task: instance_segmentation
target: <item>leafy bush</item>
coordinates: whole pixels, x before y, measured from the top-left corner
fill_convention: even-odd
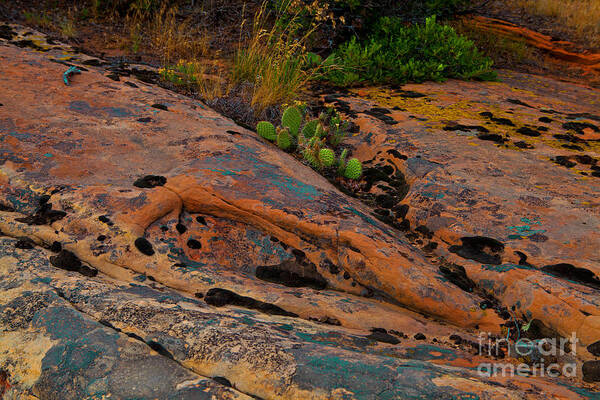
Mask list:
[[[478,51],[473,42],[457,34],[452,27],[438,24],[435,17],[427,18],[425,24],[407,25],[397,18],[383,17],[373,32],[364,43],[360,43],[354,38],[341,46],[332,54],[333,62],[339,67],[328,72],[327,77],[331,82],[341,86],[348,86],[363,83],[388,83],[421,82],[426,80],[441,81],[450,78],[492,80],[496,79],[496,73],[491,69],[493,62]]]

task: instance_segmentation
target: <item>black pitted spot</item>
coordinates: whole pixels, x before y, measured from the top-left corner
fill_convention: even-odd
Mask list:
[[[570,144],[564,144],[560,146],[571,150],[582,151],[584,150],[581,146]]]
[[[136,180],[133,185],[140,188],[153,188],[158,186],[162,186],[166,184],[167,180],[165,177],[161,176],[152,175],[148,175],[143,177]]]
[[[518,142],[514,142],[514,145],[519,148],[524,149],[530,149],[534,148],[534,146],[523,141],[516,141]]]
[[[148,123],[146,122],[151,122],[153,121],[151,117],[141,117],[143,118],[138,118],[137,121],[139,122]]]
[[[595,356],[600,356],[600,340],[590,344],[587,348],[588,352],[589,352]]]
[[[371,334],[370,334],[366,337],[372,340],[385,343],[394,344],[394,345],[400,343],[400,340],[394,336],[389,334],[386,329],[380,328],[374,328],[372,329],[371,330]]]
[[[232,135],[241,135],[241,133],[236,131],[231,130],[227,130],[226,132]]]
[[[515,126],[513,122],[510,119],[506,118],[497,118],[493,116],[493,113],[489,112],[482,112],[478,114],[480,115],[487,118],[491,121],[499,125],[514,126]]]
[[[563,129],[568,130],[574,131],[581,135],[584,134],[584,129],[589,128],[587,129],[591,129],[596,132],[600,132],[600,128],[597,127],[597,126],[587,122],[567,122],[562,125]]]
[[[519,105],[530,108],[534,108],[534,107],[526,103],[521,101],[522,100],[514,99],[507,99],[506,101],[509,103],[517,105]]]
[[[449,339],[453,341],[454,343],[454,344],[458,345],[462,343],[463,341],[462,337],[458,336],[460,335],[453,334],[449,336]]]
[[[43,225],[50,224],[65,217],[67,212],[56,210],[52,210],[52,204],[48,202],[51,197],[47,195],[43,195],[38,200],[39,202],[39,206],[36,211],[35,214],[21,218],[17,218],[14,220],[30,225]]]
[[[28,237],[19,237],[15,243],[15,248],[27,250],[28,249],[33,249],[36,245],[34,241]]]
[[[577,164],[569,159],[569,156],[556,156],[553,160],[553,162],[559,165],[569,168],[573,167]]]
[[[591,165],[595,163],[596,161],[594,158],[588,155],[575,155],[575,159],[578,160],[576,161],[582,164]]]
[[[389,111],[390,110],[379,108],[372,108],[372,109],[364,111],[363,113],[374,117],[389,125],[394,125],[398,124],[398,121],[397,121],[388,115]],[[387,112],[381,112],[381,110],[385,110]]]
[[[258,266],[256,269],[256,277],[262,280],[281,284],[290,287],[310,287],[319,290],[325,289],[327,285],[327,281],[317,272],[313,264],[307,266],[292,262],[286,261],[278,265],[272,266]]]
[[[98,217],[98,219],[99,221],[108,225],[111,226],[113,225],[113,223],[106,215],[102,215]]]
[[[228,387],[232,387],[232,385],[230,381],[224,377],[218,376],[217,376],[213,378],[214,381],[224,386]]]
[[[193,295],[197,298],[202,299],[204,296],[204,294],[200,292],[197,292]]]
[[[417,340],[426,340],[426,336],[422,333],[418,333],[414,335],[414,339]]]
[[[208,304],[217,307],[221,307],[227,305],[232,305],[257,310],[267,314],[297,317],[297,314],[285,310],[275,305],[256,300],[249,297],[241,296],[233,292],[226,289],[216,288],[212,288],[206,293],[204,301]]]
[[[454,253],[466,259],[471,259],[486,264],[492,264],[497,265],[502,263],[502,254],[504,250],[504,244],[495,239],[481,236],[477,236],[473,237],[461,237],[462,246],[454,245],[449,248],[449,251]]]
[[[97,240],[101,242],[105,240],[106,240],[107,237],[104,235],[99,235],[97,238]]]
[[[522,134],[526,136],[535,137],[539,137],[541,134],[542,133],[537,130],[529,127],[524,126],[516,130],[516,132]]]
[[[587,382],[600,382],[600,361],[585,361],[582,366],[583,380]]]
[[[537,120],[540,122],[545,123],[551,123],[553,120],[551,118],[547,117],[541,117]]]
[[[154,251],[152,245],[146,238],[140,237],[134,241],[135,246],[141,253],[145,255],[150,256],[154,255]]]
[[[443,130],[448,131],[477,131],[481,133],[489,133],[489,130],[483,126],[473,125],[452,124],[444,127]]]
[[[394,197],[388,194],[381,194],[376,196],[375,200],[378,205],[383,208],[390,209],[394,207],[396,203],[396,201]]]
[[[560,263],[542,267],[542,271],[549,273],[558,277],[586,285],[600,290],[600,279],[598,279],[592,271],[584,268],[579,268],[567,263]]]
[[[397,95],[404,98],[420,98],[428,96],[425,94],[409,90],[398,90],[394,92]]]
[[[103,62],[101,60],[97,59],[89,59],[81,62],[81,64],[91,66],[102,66],[103,64]]]
[[[520,251],[515,251],[515,253],[518,257],[519,255],[519,260],[518,264],[521,265],[526,266],[530,266],[532,265],[527,262],[527,258],[528,258],[526,254]]]
[[[187,246],[192,249],[201,249],[202,245],[200,244],[202,243],[195,239],[189,239],[187,242]]]
[[[466,274],[464,267],[456,264],[447,264],[439,267],[440,272],[451,282],[463,290],[467,292],[472,292],[476,285]]]
[[[336,275],[341,271],[338,265],[335,264],[328,259],[324,259],[326,260],[321,261],[319,265],[321,269],[322,268],[327,269],[332,275]]]
[[[137,87],[139,86],[134,83],[129,81],[125,81],[127,82],[123,82],[127,85],[134,88],[139,88]]]
[[[116,73],[113,72],[106,75],[108,78],[114,81],[120,81],[120,76]]]
[[[4,39],[9,40],[9,41],[13,39],[13,37],[17,36],[16,32],[8,25],[6,24],[2,24],[4,25],[0,25],[0,38]]]
[[[166,111],[168,111],[168,107],[165,105],[157,103],[153,104],[152,103],[152,107],[158,109]]]
[[[548,127],[542,126],[537,126],[536,129],[541,132],[546,132],[550,129]]]
[[[389,149],[388,151],[387,149],[387,154],[389,154],[395,157],[396,158],[404,160],[407,160],[408,158],[407,156],[402,154],[398,151],[394,149]]]
[[[50,259],[51,264],[58,268],[63,269],[69,271],[75,271],[80,273],[85,276],[92,277],[96,276],[98,272],[96,269],[82,264],[76,255],[71,252],[67,250],[62,250],[55,256],[51,256]]]
[[[484,134],[482,135],[478,135],[477,138],[481,140],[490,141],[501,144],[502,143],[508,140],[504,138],[504,137],[498,134]]]
[[[207,225],[205,218],[202,216],[197,216],[196,219],[197,222],[203,224],[203,225]]]
[[[60,242],[56,241],[54,241],[50,247],[48,249],[53,252],[55,253],[59,253],[62,249],[62,245]]]
[[[184,234],[187,230],[187,228],[184,224],[180,223],[177,223],[176,225],[176,229],[180,234]]]
[[[151,340],[147,342],[148,346],[161,355],[171,359],[174,359],[173,355],[167,350],[159,343]]]

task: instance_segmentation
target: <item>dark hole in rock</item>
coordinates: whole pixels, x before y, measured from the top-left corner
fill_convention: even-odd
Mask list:
[[[98,217],[98,219],[99,221],[104,223],[110,226],[114,225],[112,221],[105,215],[102,215]]]
[[[152,107],[158,109],[166,111],[168,111],[168,107],[165,105],[158,103],[154,103],[156,104],[152,104]]]
[[[557,164],[565,167],[570,168],[575,167],[576,163],[570,160],[568,156],[558,156],[554,157],[553,162]]]
[[[451,282],[463,290],[467,292],[472,292],[476,286],[474,282],[467,276],[464,267],[456,264],[448,264],[446,265],[441,265],[439,268],[440,272]]]
[[[143,118],[138,118],[137,120],[138,122],[142,122],[146,123],[147,122],[151,122],[152,120],[152,118],[150,117],[141,117]]]
[[[582,151],[584,150],[581,146],[570,144],[564,144],[560,146],[571,150]]]
[[[385,329],[381,328],[373,328],[370,335],[366,336],[366,337],[372,340],[385,343],[394,344],[394,345],[400,343],[400,340],[396,337],[388,333]]]
[[[396,158],[404,160],[407,160],[408,158],[407,156],[402,154],[398,151],[394,149],[389,149],[388,151],[387,149],[387,154],[389,154],[395,157]]]
[[[125,81],[127,82],[123,82],[127,85],[134,88],[139,88],[137,87],[139,86],[134,83],[129,81]]]
[[[314,264],[305,265],[290,261],[285,261],[279,265],[269,266],[258,266],[256,269],[256,277],[263,280],[284,285],[290,287],[310,287],[319,290],[327,288],[327,281],[317,271]]]
[[[127,336],[139,341],[144,342],[143,338],[136,334],[132,332],[124,332]]]
[[[320,318],[309,317],[309,320],[325,324],[336,326],[341,326],[341,322],[337,319],[333,317],[325,316],[318,317]]]
[[[582,366],[583,380],[587,382],[600,382],[600,361],[585,361]]]
[[[590,165],[594,164],[596,160],[590,156],[588,155],[576,155],[575,158],[579,163],[584,164]]]
[[[519,148],[526,149],[530,149],[534,148],[534,146],[523,141],[517,141],[519,142],[514,142],[514,145]]]
[[[176,229],[180,234],[184,234],[187,230],[187,227],[181,223],[177,223],[176,225]]]
[[[189,239],[187,242],[187,246],[192,249],[201,249],[202,247],[202,243],[195,239]]]
[[[50,197],[46,195],[39,198],[39,206],[34,214],[29,216],[24,217],[15,219],[16,221],[24,223],[28,225],[43,225],[50,224],[63,218],[66,216],[66,212],[58,210],[52,210],[52,204],[47,202]]]
[[[28,250],[29,249],[33,249],[36,245],[34,241],[28,237],[19,237],[15,243],[15,248],[20,249]]]
[[[102,242],[102,241],[106,240],[107,237],[104,235],[99,235],[97,238],[97,240]]]
[[[516,99],[507,99],[506,101],[509,103],[517,105],[519,105],[530,108],[534,108],[534,107],[520,100]]]
[[[539,137],[541,134],[542,133],[537,130],[529,127],[524,126],[516,130],[516,132],[522,134],[526,136],[535,137]]]
[[[203,225],[207,225],[205,218],[202,216],[197,216],[196,219],[197,222],[203,224]]]
[[[159,343],[155,341],[148,341],[147,343],[149,347],[150,347],[155,351],[161,355],[170,358],[170,359],[174,359],[173,355],[167,350]]]
[[[56,241],[54,241],[49,247],[48,249],[53,252],[55,253],[59,253],[62,249],[62,245],[60,242]]]
[[[320,267],[328,269],[331,274],[335,275],[339,273],[341,271],[340,270],[339,266],[338,266],[329,260],[327,259],[324,260],[320,262]]]
[[[217,376],[213,378],[214,381],[224,386],[229,387],[233,387],[230,381],[224,377],[218,376]]]
[[[559,333],[545,325],[543,322],[538,319],[534,319],[530,321],[529,328],[525,331],[522,332],[523,336],[529,339],[534,340],[539,340],[547,338],[549,339],[554,338],[558,339],[562,336]]]
[[[584,268],[579,268],[567,263],[560,263],[542,267],[542,270],[558,277],[579,283],[598,289],[600,289],[600,279],[598,279],[592,271]]]
[[[454,245],[449,248],[449,251],[456,254],[465,259],[471,259],[486,264],[501,264],[502,260],[502,254],[504,250],[504,244],[495,239],[481,236],[477,236],[473,237],[461,237],[462,245]]]
[[[537,130],[541,132],[545,132],[549,131],[549,128],[544,126],[540,126],[536,127]]]
[[[414,91],[408,90],[396,90],[395,93],[397,95],[404,98],[420,98],[425,97],[428,95]]]
[[[110,73],[105,76],[114,81],[120,81],[120,78],[118,74],[114,73]]]
[[[426,336],[422,333],[418,333],[414,335],[414,339],[417,340],[426,340]]]
[[[547,117],[541,117],[537,120],[540,122],[545,123],[551,123],[553,120],[551,118]]]
[[[211,288],[206,294],[204,299],[207,304],[217,307],[221,307],[227,305],[232,305],[257,310],[266,314],[286,316],[297,317],[297,314],[287,311],[273,304],[263,302],[249,297],[241,296],[227,289],[215,288]]]
[[[50,263],[56,267],[62,269],[69,271],[75,271],[80,273],[85,276],[92,277],[96,276],[98,272],[96,269],[83,265],[75,254],[67,250],[62,250],[55,256],[50,256]]]
[[[463,340],[459,335],[453,334],[449,336],[449,339],[454,342],[454,344],[458,345],[462,343],[463,341]]]
[[[156,252],[154,252],[152,244],[146,239],[142,237],[140,237],[135,240],[134,244],[137,249],[143,254],[148,256],[152,256]]]
[[[202,299],[204,296],[204,294],[200,292],[197,292],[193,295],[197,298]]]
[[[241,135],[241,133],[236,131],[231,130],[227,130],[226,132],[233,135]]]
[[[591,129],[596,132],[600,132],[600,127],[599,129],[596,125],[586,122],[567,122],[562,125],[563,129],[577,132],[579,134],[583,135],[585,129]]]
[[[133,185],[139,188],[152,188],[166,184],[167,180],[165,177],[161,176],[152,175],[148,175],[143,177],[136,180]]]
[[[592,354],[600,357],[600,340],[590,344],[587,348],[587,350]]]

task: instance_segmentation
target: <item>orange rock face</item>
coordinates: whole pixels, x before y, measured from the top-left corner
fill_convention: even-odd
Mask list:
[[[577,333],[583,351],[560,357],[560,363],[590,361],[593,356],[583,348],[599,340],[598,253],[597,172],[597,144],[585,129],[595,131],[598,94],[591,89],[551,82],[541,89],[526,76],[506,76],[503,84],[453,82],[407,86],[397,94],[365,89],[360,98],[330,97],[358,115],[361,133],[348,139],[357,157],[368,161],[359,200],[343,194],[316,172],[201,103],[122,74],[118,82],[105,77],[106,69],[61,46],[39,53],[4,43],[0,48],[0,131],[1,137],[0,198],[0,283],[6,292],[0,298],[0,372],[5,370],[11,394],[51,398],[61,392],[71,399],[110,393],[119,398],[165,398],[174,392],[182,398],[215,398],[361,399],[421,397],[570,398],[593,396],[596,387],[578,377],[487,377],[476,373],[480,365],[496,362],[519,363],[513,355],[487,352],[479,341],[479,331],[514,338],[520,322],[536,320],[535,328],[559,337]],[[85,71],[62,83],[67,66],[57,62],[65,52]],[[582,150],[557,150],[563,142],[551,134],[573,136]],[[543,131],[536,120],[549,115],[553,131]],[[118,386],[137,375],[142,383]],[[391,197],[381,179],[397,189]],[[534,149],[518,147],[517,139]],[[514,126],[505,130],[509,115]]]

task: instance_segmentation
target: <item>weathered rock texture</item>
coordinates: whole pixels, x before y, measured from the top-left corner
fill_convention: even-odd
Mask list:
[[[424,100],[406,100],[391,93],[389,99],[350,100],[358,112],[374,102],[407,101],[406,106],[420,103],[439,117],[413,111],[392,113],[403,125],[364,117],[364,130],[351,140],[359,157],[399,168],[410,184],[407,198],[394,197],[390,208],[409,203],[408,221],[429,227],[417,231],[445,244],[420,250],[417,233],[397,230],[397,221],[340,192],[313,170],[197,102],[133,78],[152,76],[139,71],[127,78],[128,70],[106,66],[35,36],[35,51],[0,42],[0,230],[4,236],[0,241],[0,383],[9,398],[202,398],[336,399],[451,398],[593,398],[595,387],[578,379],[480,377],[475,367],[494,360],[477,352],[477,332],[506,333],[506,307],[514,306],[513,319],[536,319],[562,336],[575,331],[586,346],[600,340],[597,276],[598,214],[593,211],[598,191],[597,181],[576,179],[574,172],[532,155],[544,150],[503,149],[442,129],[447,120],[465,121]],[[444,87],[424,85],[413,90],[435,90],[451,104],[453,91],[490,101],[506,92],[537,107],[540,95],[511,90],[510,84],[450,83]],[[87,68],[64,84],[65,60]],[[556,84],[550,82],[543,100],[558,102]],[[594,144],[594,129],[586,127],[576,137]],[[596,93],[568,85],[577,94],[597,101]],[[558,266],[544,272],[542,265],[568,263],[589,273]],[[511,220],[530,217],[532,234]],[[556,116],[571,112],[568,105],[554,104]],[[516,227],[509,238],[496,221]],[[520,250],[529,257],[520,264],[513,250]],[[493,239],[458,240],[475,234]],[[537,118],[536,108],[526,108],[528,118]],[[408,115],[423,115],[428,121],[411,120]],[[578,352],[580,358],[591,359],[590,353]],[[547,195],[556,192],[557,206]],[[584,106],[573,112],[594,112]]]

